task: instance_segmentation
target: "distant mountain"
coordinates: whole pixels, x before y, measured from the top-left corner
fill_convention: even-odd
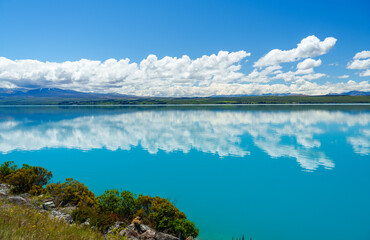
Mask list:
[[[0,96],[14,96],[20,94],[21,94],[25,91],[26,91],[28,90],[18,89],[14,89],[4,88],[0,88]]]
[[[24,95],[40,97],[73,97],[91,95],[87,93],[83,93],[71,90],[66,90],[55,88],[41,88],[39,89],[33,89],[28,91],[24,93]]]
[[[296,94],[288,93],[269,93],[267,94],[263,94],[259,95],[255,94],[249,95],[217,95],[209,96],[212,98],[231,97],[249,97],[268,96],[311,96],[309,95]],[[321,96],[370,96],[370,92],[358,91],[348,91],[350,92],[339,93],[335,93],[324,95]]]
[[[339,94],[332,94],[320,97],[288,94],[271,94],[250,96],[244,95],[214,96],[208,97],[154,97],[134,96],[117,94],[113,93],[109,94],[89,93],[80,92],[72,90],[65,90],[57,88],[21,89],[0,89],[0,105],[89,105],[109,105],[122,104],[120,105],[135,104],[143,105],[146,104],[154,104],[158,105],[169,104],[251,104],[300,103],[304,104],[307,103],[370,103],[370,92],[353,91]]]
[[[67,90],[56,88],[49,88],[27,89],[16,89],[0,88],[0,98],[12,98],[16,97],[29,98],[63,98],[100,99],[109,99],[132,98],[139,98],[138,96],[117,94],[118,93],[109,93],[105,94],[99,93],[90,93],[80,92],[72,90]],[[210,98],[241,97],[271,96],[304,96],[306,95],[301,95],[285,93],[276,94],[248,95],[216,95],[210,96]],[[356,91],[351,91],[349,92],[333,94],[329,94],[326,96],[370,96],[370,92]]]
[[[348,92],[341,93],[335,94],[328,94],[328,96],[341,96],[339,95],[344,96],[370,96],[370,92],[356,91],[350,91]]]
[[[2,88],[0,91],[0,97],[5,98],[23,97],[30,98],[91,98],[98,99],[117,98],[128,97],[127,95],[123,95],[114,93],[110,94],[90,93],[79,92],[72,90],[65,90],[57,88],[43,88],[27,90],[28,89],[8,89]]]
[[[269,94],[264,94],[260,95],[256,94],[252,94],[248,95],[244,94],[232,95],[213,95],[209,97],[214,98],[231,97],[248,97],[265,96],[300,96],[300,95],[288,93],[278,93],[272,94],[274,93],[267,93]]]
[[[370,92],[356,91],[349,91],[351,92],[343,93],[343,95],[354,96],[370,96]]]

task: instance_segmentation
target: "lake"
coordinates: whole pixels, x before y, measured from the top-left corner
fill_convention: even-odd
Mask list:
[[[12,106],[0,107],[0,162],[13,161],[19,165],[23,163],[45,167],[53,172],[55,182],[71,177],[87,185],[98,196],[106,189],[122,189],[145,194],[169,198],[200,228],[200,239],[213,240],[230,239],[243,235],[254,240],[272,239],[277,240],[327,240],[370,239],[370,105],[236,105],[232,106],[172,106],[70,107],[34,106],[26,107]]]

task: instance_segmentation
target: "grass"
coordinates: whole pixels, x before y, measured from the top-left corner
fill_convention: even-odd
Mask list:
[[[50,240],[65,239],[84,240],[127,239],[123,237],[113,236],[106,237],[100,233],[93,230],[86,226],[79,226],[75,224],[69,224],[61,220],[52,219],[48,213],[39,211],[30,207],[7,203],[3,200],[0,200],[0,239],[19,240]]]

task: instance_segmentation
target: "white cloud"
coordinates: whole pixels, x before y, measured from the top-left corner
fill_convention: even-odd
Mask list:
[[[370,69],[368,69],[360,73],[361,78],[362,77],[366,77],[370,76]]]
[[[368,59],[362,60],[358,59],[354,60],[353,61],[349,63],[347,68],[350,69],[366,69],[370,67],[370,58]]]
[[[286,82],[311,81],[327,76],[323,73],[315,73],[313,68],[320,66],[322,63],[321,59],[315,60],[311,58],[317,56],[325,54],[336,44],[336,38],[327,38],[323,41],[321,41],[315,36],[310,36],[305,38],[298,44],[297,48],[289,50],[284,50],[274,49],[258,60],[254,65],[255,68],[252,73],[247,76],[242,80],[245,82],[259,82],[266,83],[280,78]],[[293,71],[284,72],[280,64],[288,62],[295,62],[302,59],[305,59],[297,64],[297,71],[293,72]]]
[[[363,51],[355,54],[352,61],[347,64],[347,68],[349,69],[360,70],[366,70],[361,72],[358,74],[362,77],[366,77],[370,76],[370,51]]]
[[[289,50],[284,50],[276,49],[272,50],[264,56],[257,61],[254,65],[254,67],[263,67],[268,66],[275,65],[287,62],[294,62],[303,58],[314,57],[322,55],[327,53],[336,43],[337,39],[330,37],[326,38],[324,41],[320,41],[316,36],[312,35],[305,38],[298,44],[296,48]]]
[[[53,88],[70,89],[85,92],[116,93],[143,96],[188,96],[235,95],[264,94],[275,94],[286,93],[316,95],[332,93],[339,93],[350,90],[370,91],[370,86],[367,81],[317,84],[314,80],[327,76],[325,73],[315,73],[314,68],[322,64],[321,59],[315,60],[311,58],[326,53],[334,46],[336,39],[330,37],[321,42],[316,36],[309,36],[301,41],[297,48],[286,51],[274,49],[255,63],[259,65],[249,73],[241,72],[241,62],[251,54],[245,51],[230,52],[222,51],[216,54],[193,59],[185,55],[179,58],[173,57],[166,57],[159,59],[154,55],[150,55],[138,63],[132,62],[128,59],[115,60],[111,59],[102,62],[84,59],[73,62],[69,61],[60,63],[52,62],[43,62],[35,60],[11,60],[0,56],[0,88]],[[297,61],[303,60],[297,63],[297,71],[285,71],[279,63]],[[368,76],[370,72],[366,69],[360,76]],[[280,79],[285,80],[284,84],[272,83]],[[367,57],[366,53],[360,53],[357,57]],[[353,61],[365,61],[359,59]]]
[[[361,51],[363,52],[358,52],[354,57],[353,59],[357,59],[370,58],[370,51]]]
[[[348,75],[340,75],[342,76],[338,76],[338,78],[345,79],[351,77]]]
[[[180,58],[165,57],[159,60],[155,55],[150,55],[139,64],[131,63],[129,59],[118,60],[110,59],[103,62],[83,59],[79,61],[58,63],[52,62],[42,62],[34,60],[17,60],[13,61],[2,57],[0,59],[0,78],[3,83],[13,84],[18,87],[55,87],[80,91],[107,92],[114,92],[139,95],[151,91],[150,95],[155,95],[156,88],[161,89],[169,87],[179,88],[181,94],[181,87],[196,86],[208,86],[219,83],[229,83],[243,76],[239,71],[241,67],[239,62],[251,54],[244,51],[234,52],[230,52],[221,51],[216,55],[204,56],[192,61],[187,55]]]
[[[304,69],[309,69],[320,66],[322,62],[319,58],[319,60],[315,60],[310,58],[308,58],[303,61],[298,63],[297,65],[297,69],[306,70]]]

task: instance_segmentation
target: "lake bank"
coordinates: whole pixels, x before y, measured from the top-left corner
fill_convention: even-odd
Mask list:
[[[83,234],[92,235],[97,238],[98,234],[93,235],[92,229],[110,239],[127,239],[184,240],[190,240],[198,236],[199,231],[194,224],[187,219],[184,213],[179,211],[169,200],[158,197],[153,197],[133,194],[129,191],[107,190],[101,195],[97,197],[83,184],[68,177],[64,183],[49,183],[52,177],[52,173],[41,167],[36,167],[25,164],[20,168],[12,162],[4,162],[0,167],[0,182],[6,182],[0,184],[0,197],[3,207],[0,216],[3,220],[4,226],[0,230],[0,236],[15,233],[13,222],[32,221],[42,219],[43,223],[35,224],[33,230],[37,232],[44,225],[54,225],[58,231],[58,221],[72,225],[75,229],[62,229],[61,233],[70,230],[74,233],[79,232]],[[14,219],[17,213],[29,211],[33,212],[28,219],[24,214],[18,214],[21,219]],[[44,218],[34,217],[37,212],[45,216],[49,215],[50,221]],[[58,234],[57,232],[45,232],[45,236]],[[12,208],[12,204],[16,204],[24,208]],[[21,234],[26,233],[21,230]]]

